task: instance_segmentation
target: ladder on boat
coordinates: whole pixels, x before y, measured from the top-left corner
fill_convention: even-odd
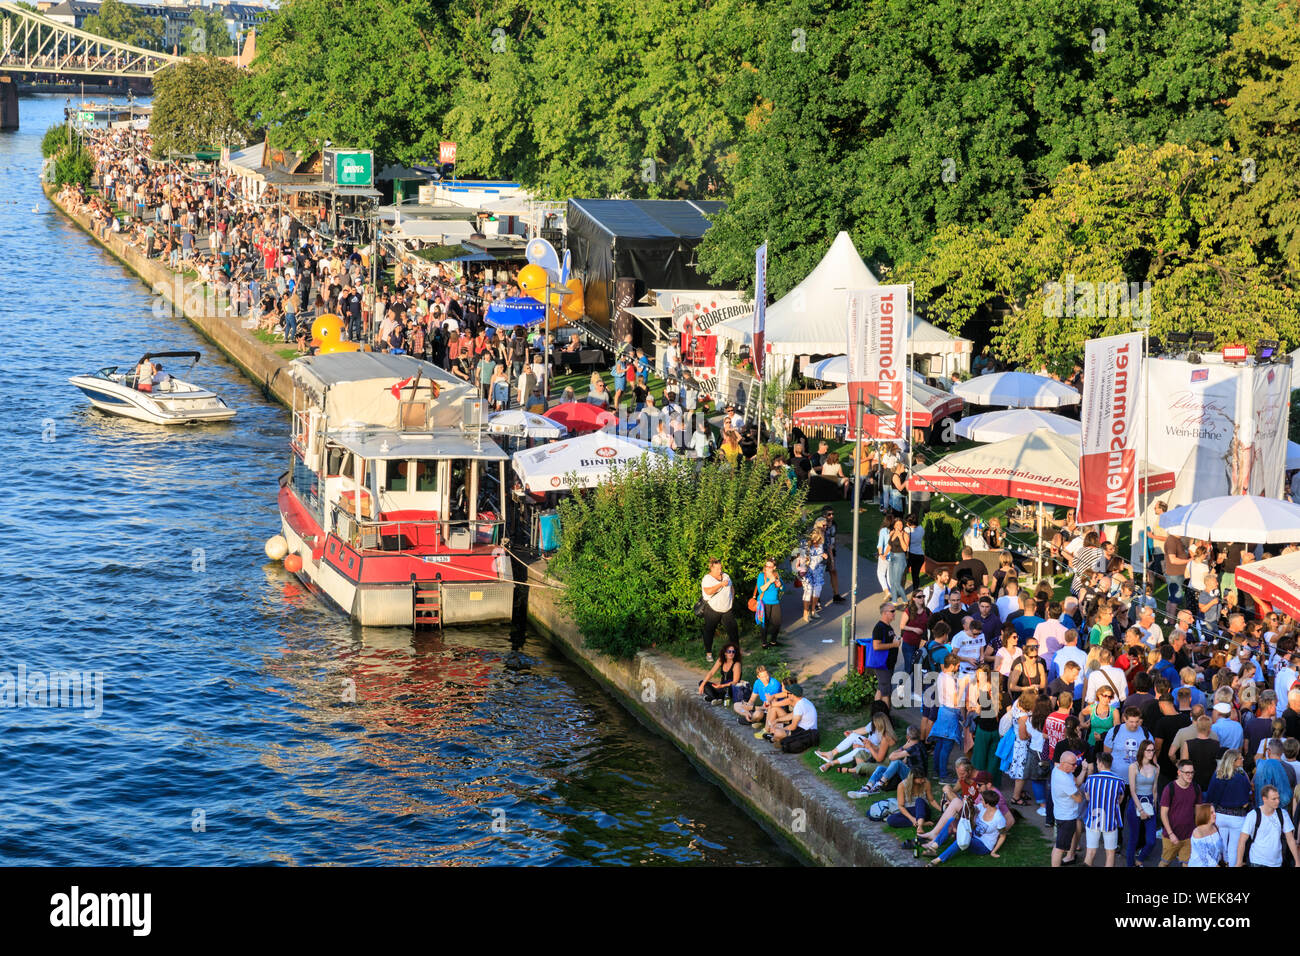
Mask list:
[[[419,582],[412,577],[412,624],[414,630],[442,628],[441,605],[441,581]]]

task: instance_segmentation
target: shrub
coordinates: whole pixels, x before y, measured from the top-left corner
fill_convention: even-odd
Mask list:
[[[849,712],[865,709],[874,699],[877,688],[877,675],[871,670],[862,675],[852,670],[844,679],[833,684],[828,688],[824,696],[824,703],[834,711]]]
[[[58,154],[55,163],[54,180],[55,184],[60,186],[70,183],[78,183],[84,186],[89,186],[94,172],[94,165],[89,155],[83,150],[75,146],[70,149],[66,148]]]
[[[734,612],[742,620],[752,584],[767,557],[779,560],[789,553],[803,528],[802,490],[794,494],[768,481],[768,467],[746,463],[734,469],[708,463],[697,468],[693,461],[681,458],[671,461],[650,457],[615,470],[609,482],[588,491],[580,491],[560,505],[561,544],[549,568],[566,585],[562,600],[590,646],[615,656],[629,656],[652,643],[667,644],[700,628],[692,609],[700,595],[699,584],[711,555],[720,557],[736,588]]]
[[[51,126],[44,135],[41,147],[43,156],[47,158],[55,155],[68,144],[68,133],[66,123]]]
[[[959,560],[961,547],[962,524],[958,519],[942,511],[929,511],[921,521],[924,529],[924,552],[935,561],[952,562]]]

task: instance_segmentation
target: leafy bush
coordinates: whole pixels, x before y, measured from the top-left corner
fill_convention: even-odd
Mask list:
[[[561,544],[549,569],[566,586],[562,599],[590,646],[624,658],[653,643],[669,644],[684,634],[698,632],[699,622],[692,609],[700,595],[699,584],[710,556],[719,556],[736,587],[735,613],[743,619],[752,583],[767,558],[784,559],[803,530],[802,491],[794,494],[768,481],[768,467],[746,463],[734,469],[707,463],[698,468],[692,460],[650,457],[615,470],[609,483],[578,493],[560,505]]]
[[[51,126],[44,135],[41,147],[43,156],[47,158],[56,154],[68,144],[68,133],[66,123]]]
[[[924,532],[924,552],[935,561],[952,562],[959,560],[961,546],[962,524],[958,519],[942,511],[930,511],[923,517],[922,524]]]
[[[849,712],[865,709],[874,699],[877,688],[877,674],[871,670],[862,675],[852,670],[844,679],[833,684],[828,688],[824,696],[824,703],[834,711]]]
[[[70,149],[66,148],[58,154],[55,163],[54,180],[56,185],[61,186],[70,183],[78,183],[84,186],[89,186],[94,172],[94,165],[89,155],[83,150],[75,146]]]

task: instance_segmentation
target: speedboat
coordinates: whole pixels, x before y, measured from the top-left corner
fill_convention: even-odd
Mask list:
[[[200,353],[196,351],[148,353],[128,371],[119,371],[119,366],[104,367],[93,373],[73,377],[68,380],[87,396],[95,407],[107,412],[161,425],[188,424],[228,420],[236,415],[236,409],[229,407],[221,398],[211,391],[171,376],[168,369],[159,363],[155,363],[166,375],[159,381],[137,382],[137,369],[144,360],[167,359],[190,360],[183,370],[188,371],[200,360]]]

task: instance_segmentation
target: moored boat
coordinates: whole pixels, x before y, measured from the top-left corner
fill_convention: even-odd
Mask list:
[[[480,429],[464,427],[465,405],[478,397],[472,387],[433,365],[407,356],[355,351],[301,358],[291,364],[294,387],[290,469],[281,478],[279,501],[286,567],[364,626],[436,626],[510,620],[513,602],[513,574],[505,547],[506,453]]]

